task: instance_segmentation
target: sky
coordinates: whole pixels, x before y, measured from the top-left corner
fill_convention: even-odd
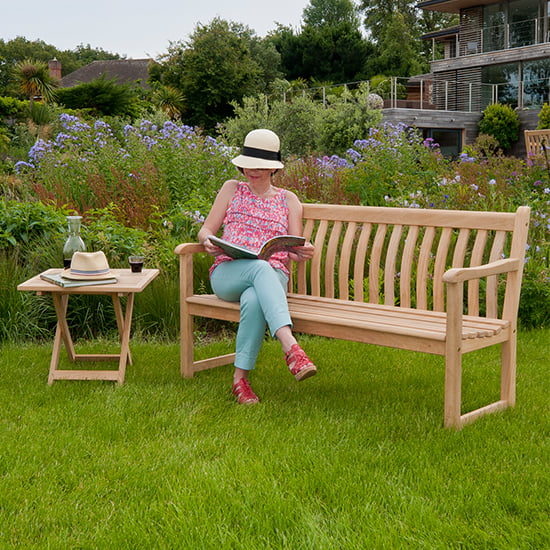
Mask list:
[[[246,25],[262,37],[277,27],[277,23],[295,28],[300,28],[304,8],[310,4],[309,0],[274,0],[268,1],[236,0],[123,0],[0,0],[0,38],[6,42],[20,35],[31,41],[40,40],[61,50],[73,50],[80,44],[135,59],[154,57],[167,53],[170,42],[188,40],[198,23],[206,25],[216,17]]]

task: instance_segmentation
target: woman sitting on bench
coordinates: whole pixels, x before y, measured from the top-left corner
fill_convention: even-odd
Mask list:
[[[316,367],[297,343],[292,331],[292,323],[287,305],[286,292],[289,276],[287,265],[289,258],[296,261],[308,260],[313,256],[314,248],[311,242],[290,251],[275,252],[267,261],[252,259],[232,259],[210,241],[208,237],[216,234],[223,224],[223,239],[252,250],[259,249],[263,242],[277,235],[302,235],[302,207],[294,192],[272,186],[272,175],[284,166],[281,161],[279,137],[270,130],[258,129],[246,135],[242,154],[232,160],[248,181],[227,180],[221,188],[197,237],[208,253],[216,258],[209,272],[211,285],[215,294],[222,300],[240,302],[240,320],[236,341],[235,369],[233,379],[233,393],[241,404],[253,404],[259,402],[248,381],[249,371],[253,369],[263,341],[267,324],[271,334],[279,340],[291,373],[300,381],[315,374]]]

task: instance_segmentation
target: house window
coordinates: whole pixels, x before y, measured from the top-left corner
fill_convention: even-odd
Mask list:
[[[538,13],[539,0],[511,0],[509,6],[509,47],[512,48],[530,45],[537,43]]]
[[[522,76],[523,82],[523,102],[522,106],[525,108],[540,108],[545,102],[549,102],[550,74],[550,59],[542,59],[537,61],[523,62],[523,72]]]
[[[448,41],[448,58],[453,58],[457,57],[457,49],[456,40],[454,37],[452,40]]]
[[[483,7],[483,51],[486,52],[506,49],[506,44],[505,38],[506,32],[506,23],[505,16],[506,12],[504,4],[500,3]]]
[[[423,129],[423,139],[431,138],[439,145],[441,153],[446,157],[457,158],[462,150],[462,129],[444,129],[427,128]]]
[[[514,108],[518,106],[520,76],[518,63],[505,64],[488,66],[482,67],[482,82],[494,86],[484,86],[482,93],[482,110],[493,102],[508,104]]]

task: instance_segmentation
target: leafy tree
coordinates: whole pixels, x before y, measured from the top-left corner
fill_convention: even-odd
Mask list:
[[[281,57],[275,46],[271,40],[267,38],[259,38],[253,35],[249,39],[248,45],[250,52],[251,58],[257,63],[260,68],[260,74],[256,86],[257,90],[264,93],[268,90],[272,82],[284,77],[281,66]]]
[[[33,101],[36,96],[40,96],[46,102],[52,101],[55,97],[55,90],[58,85],[58,81],[50,76],[48,66],[46,63],[34,61],[27,59],[15,65],[15,77],[23,94],[29,98],[31,110],[32,110]]]
[[[129,83],[121,85],[117,84],[116,79],[109,80],[103,75],[99,78],[95,79],[88,83],[83,83],[70,88],[59,89],[57,98],[59,103],[70,109],[89,109],[97,116],[105,115],[108,116],[127,116],[134,117],[139,114],[139,109],[136,90],[135,92]]]
[[[367,59],[373,54],[373,46],[362,37],[360,31],[348,22],[342,22],[336,25],[325,25],[321,27],[306,26],[300,33],[295,33],[292,29],[280,27],[277,34],[272,39],[281,55],[281,61],[285,77],[290,80],[301,78],[312,80],[340,82],[347,82],[360,79],[364,76],[364,70]]]
[[[385,30],[395,14],[401,14],[408,29],[417,29],[417,13],[415,9],[416,2],[411,0],[361,0],[360,7],[365,14],[364,25],[369,35],[374,42],[378,44],[383,40],[386,33]]]
[[[303,20],[306,27],[320,28],[328,26],[338,26],[344,22],[351,24],[354,28],[359,29],[359,20],[356,6],[349,0],[310,0],[310,4],[303,10]]]
[[[409,76],[421,73],[429,69],[429,64],[419,61],[419,43],[412,35],[410,29],[407,25],[405,17],[400,13],[396,13],[391,15],[387,25],[383,31],[384,33],[379,45],[379,51],[378,56],[372,58],[368,63],[369,73],[374,74],[380,73],[395,76]]]
[[[120,59],[120,55],[111,53],[106,51],[101,48],[92,48],[89,44],[85,45],[80,43],[71,53],[75,60],[79,65],[79,67],[87,65],[97,60],[113,60]]]
[[[117,54],[112,54],[100,49],[94,49],[89,46],[78,45],[74,51],[67,50],[61,51],[41,40],[30,41],[21,36],[9,41],[0,40],[0,95],[17,95],[18,91],[16,82],[13,78],[13,71],[17,63],[30,59],[46,63],[55,58],[62,63],[62,75],[68,74],[92,61],[100,59],[117,59],[121,57]]]
[[[207,132],[211,132],[219,122],[233,114],[232,101],[241,101],[243,97],[254,94],[263,71],[251,55],[249,45],[250,30],[243,31],[243,26],[233,24],[216,17],[209,25],[198,25],[187,44],[179,42],[171,44],[163,64],[164,68],[163,82],[180,90],[185,98],[186,107],[184,115],[186,123],[203,127]]]
[[[272,42],[280,56],[282,70],[284,75],[284,79],[291,80],[302,77],[303,61],[303,46],[300,37],[300,33],[290,27],[286,27],[279,25],[276,31],[269,38]]]
[[[404,27],[407,31],[407,39],[413,43],[414,47],[403,53],[404,60],[401,65],[406,66],[412,63],[411,56],[418,60],[418,55],[422,58],[424,70],[428,68],[431,57],[431,43],[421,39],[421,35],[458,24],[458,19],[456,15],[442,13],[435,11],[415,9],[417,2],[412,0],[361,0],[360,7],[364,14],[364,26],[368,35],[376,45],[380,46],[392,31],[388,28],[396,25],[396,15],[402,17]]]

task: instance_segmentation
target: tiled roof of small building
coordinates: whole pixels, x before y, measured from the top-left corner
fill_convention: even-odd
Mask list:
[[[110,80],[115,78],[118,84],[132,83],[138,81],[143,88],[147,88],[148,68],[153,59],[123,59],[121,60],[101,60],[95,61],[67,75],[61,79],[61,87],[65,88],[74,86],[83,83],[88,83],[104,74],[106,78]]]

